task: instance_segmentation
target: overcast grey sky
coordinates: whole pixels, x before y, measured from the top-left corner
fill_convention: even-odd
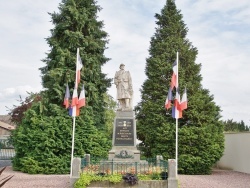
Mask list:
[[[247,99],[250,94],[250,88],[248,85],[248,79],[250,79],[250,64],[248,58],[248,54],[250,54],[250,4],[249,0],[234,1],[235,0],[202,0],[198,1],[194,0],[176,0],[177,9],[180,9],[185,23],[189,29],[188,38],[199,51],[197,62],[202,64],[201,74],[203,78],[202,84],[204,88],[209,89],[214,98],[217,105],[221,106],[223,119],[232,119],[236,121],[243,120],[246,124],[250,125],[250,101]],[[38,91],[42,89],[39,68],[44,65],[41,59],[45,58],[49,48],[45,40],[50,34],[49,30],[53,28],[48,12],[58,12],[58,6],[61,0],[27,0],[23,1],[13,0],[8,1],[0,1],[0,68],[1,72],[0,77],[0,114],[7,114],[5,106],[12,107],[13,104],[17,104],[18,95],[26,96],[26,91]],[[143,82],[146,78],[144,73],[145,65],[145,60],[148,56],[149,42],[155,31],[155,13],[159,13],[165,4],[165,0],[119,0],[114,1],[106,0],[98,0],[98,4],[103,8],[99,15],[99,19],[104,21],[105,26],[104,30],[109,34],[109,43],[105,55],[112,59],[103,68],[103,70],[111,79],[119,68],[119,63],[125,63],[126,69],[130,71],[133,81],[134,89],[134,106],[140,101],[140,94],[139,90]],[[115,98],[116,93],[114,85],[108,92]]]

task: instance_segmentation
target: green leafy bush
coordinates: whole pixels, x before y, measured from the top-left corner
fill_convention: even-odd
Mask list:
[[[165,173],[167,173],[167,172],[162,172],[160,173],[142,174],[138,174],[136,175],[128,173],[124,175],[120,174],[106,175],[103,173],[99,174],[83,173],[81,174],[79,179],[76,182],[74,186],[74,188],[86,188],[92,182],[103,181],[107,181],[111,183],[117,183],[122,182],[122,179],[130,185],[133,185],[139,181],[140,180],[144,181],[145,180],[162,180],[163,174],[164,173],[164,177],[166,178],[167,177]]]
[[[37,174],[43,172],[43,168],[40,166],[39,162],[34,159],[35,158],[29,157],[25,157],[21,159],[20,158],[20,163],[22,163],[22,168],[20,170],[23,172],[31,174]]]
[[[113,175],[103,175],[105,176],[94,174],[88,174],[82,173],[79,180],[75,183],[74,188],[85,188],[89,185],[90,185],[91,182],[98,181],[108,181],[112,183],[118,183],[122,181],[122,175],[115,174]]]
[[[223,127],[216,125],[209,125],[211,126],[197,127],[184,127],[180,129],[179,134],[179,145],[183,146],[179,148],[179,158],[178,162],[179,166],[179,173],[186,174],[211,174],[211,169],[214,163],[219,160],[223,153],[224,147],[224,136],[218,133]]]
[[[12,140],[15,147],[16,154],[13,160],[13,166],[14,170],[19,170],[27,173],[34,174],[40,173],[47,174],[67,174],[70,170],[70,165],[72,133],[72,118],[68,116],[65,110],[55,105],[51,105],[49,110],[52,112],[50,116],[43,116],[37,112],[36,106],[34,106],[26,112],[25,117],[22,122],[13,133]],[[105,157],[110,146],[110,141],[106,139],[106,137],[94,127],[92,121],[86,118],[84,120],[80,117],[76,120],[75,143],[74,156],[78,156],[82,157],[85,153],[89,153],[92,155]]]

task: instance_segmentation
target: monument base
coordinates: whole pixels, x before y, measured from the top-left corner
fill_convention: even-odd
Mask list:
[[[110,161],[114,160],[112,161],[130,162],[140,162],[140,152],[136,147],[130,146],[113,146],[112,148],[109,152],[108,160]]]
[[[110,161],[129,162],[140,162],[140,152],[136,147],[136,128],[135,115],[133,111],[117,111],[116,113],[116,117],[114,121],[114,124],[112,148],[109,152],[108,160]]]

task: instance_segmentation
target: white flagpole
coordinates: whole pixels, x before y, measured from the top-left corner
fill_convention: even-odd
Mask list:
[[[78,63],[79,49],[80,48],[77,48],[77,52],[76,61],[76,69],[75,82],[75,87],[78,88],[78,79],[76,78],[78,78],[77,74],[79,66],[78,68],[79,64]]]
[[[176,178],[178,174],[178,119],[176,116]],[[178,83],[179,85],[178,80],[178,62],[179,60],[178,55],[178,51],[177,54],[177,59],[176,57],[177,61],[176,59],[177,63],[177,78],[176,80],[177,84],[176,82],[177,88],[175,89],[179,89],[179,87]],[[178,114],[179,116],[179,112],[178,110]],[[177,108],[176,111],[177,113]],[[179,97],[178,95],[177,97]],[[177,94],[177,91],[176,92]],[[179,93],[178,94],[179,96]]]
[[[75,115],[73,118],[73,125],[72,140],[72,144],[71,159],[71,166],[70,175],[70,179],[72,176],[72,172],[73,168],[72,170],[73,164],[73,159],[74,147],[74,143],[75,129]]]
[[[76,113],[77,109],[75,109],[75,113],[73,117],[73,125],[72,140],[72,145],[71,158],[71,162],[70,173],[70,177],[72,177],[73,165],[74,149],[74,145],[75,129],[75,121]],[[76,90],[78,88],[77,73],[79,66],[78,68],[79,64],[78,66],[79,51],[79,48],[77,48],[77,52],[76,63],[76,73],[75,82],[75,86]],[[77,107],[72,107],[75,108]],[[77,95],[78,97],[78,94]]]

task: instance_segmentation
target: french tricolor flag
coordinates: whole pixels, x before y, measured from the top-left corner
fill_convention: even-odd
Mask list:
[[[79,116],[80,111],[78,107],[77,109],[77,106],[70,106],[69,111],[69,115],[73,117]]]
[[[82,87],[82,88],[78,102],[78,108],[80,108],[84,106],[85,106],[85,94],[84,83]]]
[[[78,95],[76,87],[75,86],[73,93],[71,105],[73,107],[78,105]]]
[[[182,118],[182,111],[180,111],[174,106],[172,106],[172,117],[176,119]]]
[[[185,88],[181,101],[180,105],[180,109],[181,111],[187,109],[187,101],[188,103],[187,97],[187,93],[186,88]]]
[[[168,93],[165,103],[165,107],[167,110],[171,108],[172,95],[172,91],[170,87]]]
[[[179,88],[177,88],[176,91],[176,96],[174,102],[174,106],[172,108],[172,117],[178,119],[178,118],[182,118],[182,110],[180,110],[180,99]]]
[[[83,66],[81,58],[79,52],[79,48],[77,48],[77,54],[76,69],[76,81],[75,85],[76,83],[76,88],[78,88],[78,84],[80,83],[80,72]]]
[[[175,86],[177,89],[178,85],[177,87],[178,82],[177,84],[178,76],[178,71],[177,62],[176,60],[173,64],[173,72],[171,80],[171,90],[172,88],[172,91]]]
[[[69,107],[69,103],[70,95],[68,84],[67,83],[65,94],[64,101],[63,105],[64,105],[66,109]]]

